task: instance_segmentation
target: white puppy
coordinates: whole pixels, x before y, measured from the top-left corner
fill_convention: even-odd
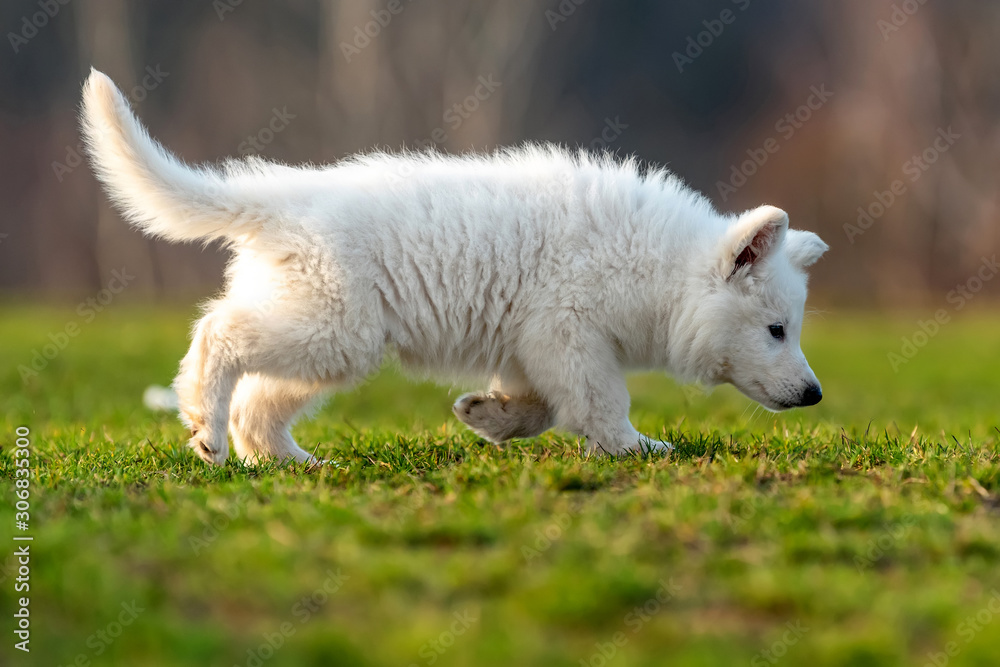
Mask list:
[[[390,346],[405,366],[448,376],[491,379],[489,392],[464,396],[453,406],[456,416],[490,441],[533,436],[557,425],[587,438],[589,449],[614,453],[670,446],[641,436],[628,419],[630,401],[623,374],[626,368],[658,368],[709,385],[728,381],[770,410],[818,403],[820,387],[799,347],[807,280],[804,270],[828,248],[814,233],[790,230],[782,210],[766,205],[737,216],[724,215],[665,171],[545,146],[528,146],[491,155],[369,154],[326,167],[291,167],[253,159],[216,169],[187,167],[151,140],[109,78],[94,70],[84,89],[83,128],[97,174],[128,219],[148,234],[174,241],[223,241],[233,250],[224,296],[208,303],[175,382],[182,418],[192,431],[191,446],[206,461],[219,465],[228,458],[228,429],[239,457],[310,459],[289,434],[290,423],[315,397],[376,372]]]

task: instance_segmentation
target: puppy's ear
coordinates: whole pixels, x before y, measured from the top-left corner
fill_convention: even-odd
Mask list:
[[[757,264],[765,259],[779,247],[788,229],[788,215],[782,209],[765,205],[742,214],[726,233],[723,242],[721,264],[721,269],[726,279],[731,279],[745,268],[751,269]]]
[[[789,230],[785,242],[786,253],[793,265],[803,268],[809,267],[817,261],[830,247],[821,240],[819,236],[812,232],[800,230]]]

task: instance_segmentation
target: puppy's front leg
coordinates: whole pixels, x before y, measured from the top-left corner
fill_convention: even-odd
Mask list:
[[[548,405],[553,407],[559,425],[586,438],[588,453],[604,453],[615,455],[633,451],[670,451],[673,447],[669,444],[643,435],[634,428],[628,418],[630,399],[624,377],[611,346],[596,336],[580,336],[574,343],[557,349],[548,345],[538,346],[525,367],[530,368],[529,379]]]
[[[589,427],[590,434],[585,430],[580,433],[587,438],[587,454],[598,453],[605,453],[615,455],[631,452],[647,453],[658,452],[669,452],[675,448],[670,443],[654,439],[637,431],[627,417],[615,428],[602,430],[598,427]]]
[[[612,378],[605,378],[605,390],[601,393],[593,394],[586,389],[573,395],[567,403],[567,428],[585,437],[588,454],[601,454],[618,455],[630,452],[650,453],[655,451],[664,452],[674,449],[671,444],[654,439],[641,433],[631,424],[628,414],[630,399],[623,375]],[[589,386],[584,382],[583,387]]]

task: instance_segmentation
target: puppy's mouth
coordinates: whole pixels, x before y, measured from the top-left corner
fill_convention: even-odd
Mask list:
[[[753,393],[744,391],[746,395],[757,402],[766,409],[774,412],[778,412],[790,409],[795,406],[772,398],[762,383],[758,381],[754,381],[752,385],[755,391]]]

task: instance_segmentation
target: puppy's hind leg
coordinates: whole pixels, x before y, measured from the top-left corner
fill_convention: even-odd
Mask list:
[[[181,419],[191,430],[190,446],[204,461],[217,465],[223,465],[229,453],[227,429],[230,402],[232,394],[242,370],[241,350],[245,350],[245,342],[241,338],[239,328],[233,325],[226,312],[219,310],[204,316],[196,327],[191,346],[181,363],[181,370],[174,382],[174,387],[177,392]]]
[[[323,383],[286,379],[257,374],[249,374],[241,378],[235,392],[230,417],[230,427],[237,456],[249,463],[256,463],[263,459],[290,460],[301,462],[314,460],[312,455],[297,445],[289,430],[294,420],[327,386]]]

